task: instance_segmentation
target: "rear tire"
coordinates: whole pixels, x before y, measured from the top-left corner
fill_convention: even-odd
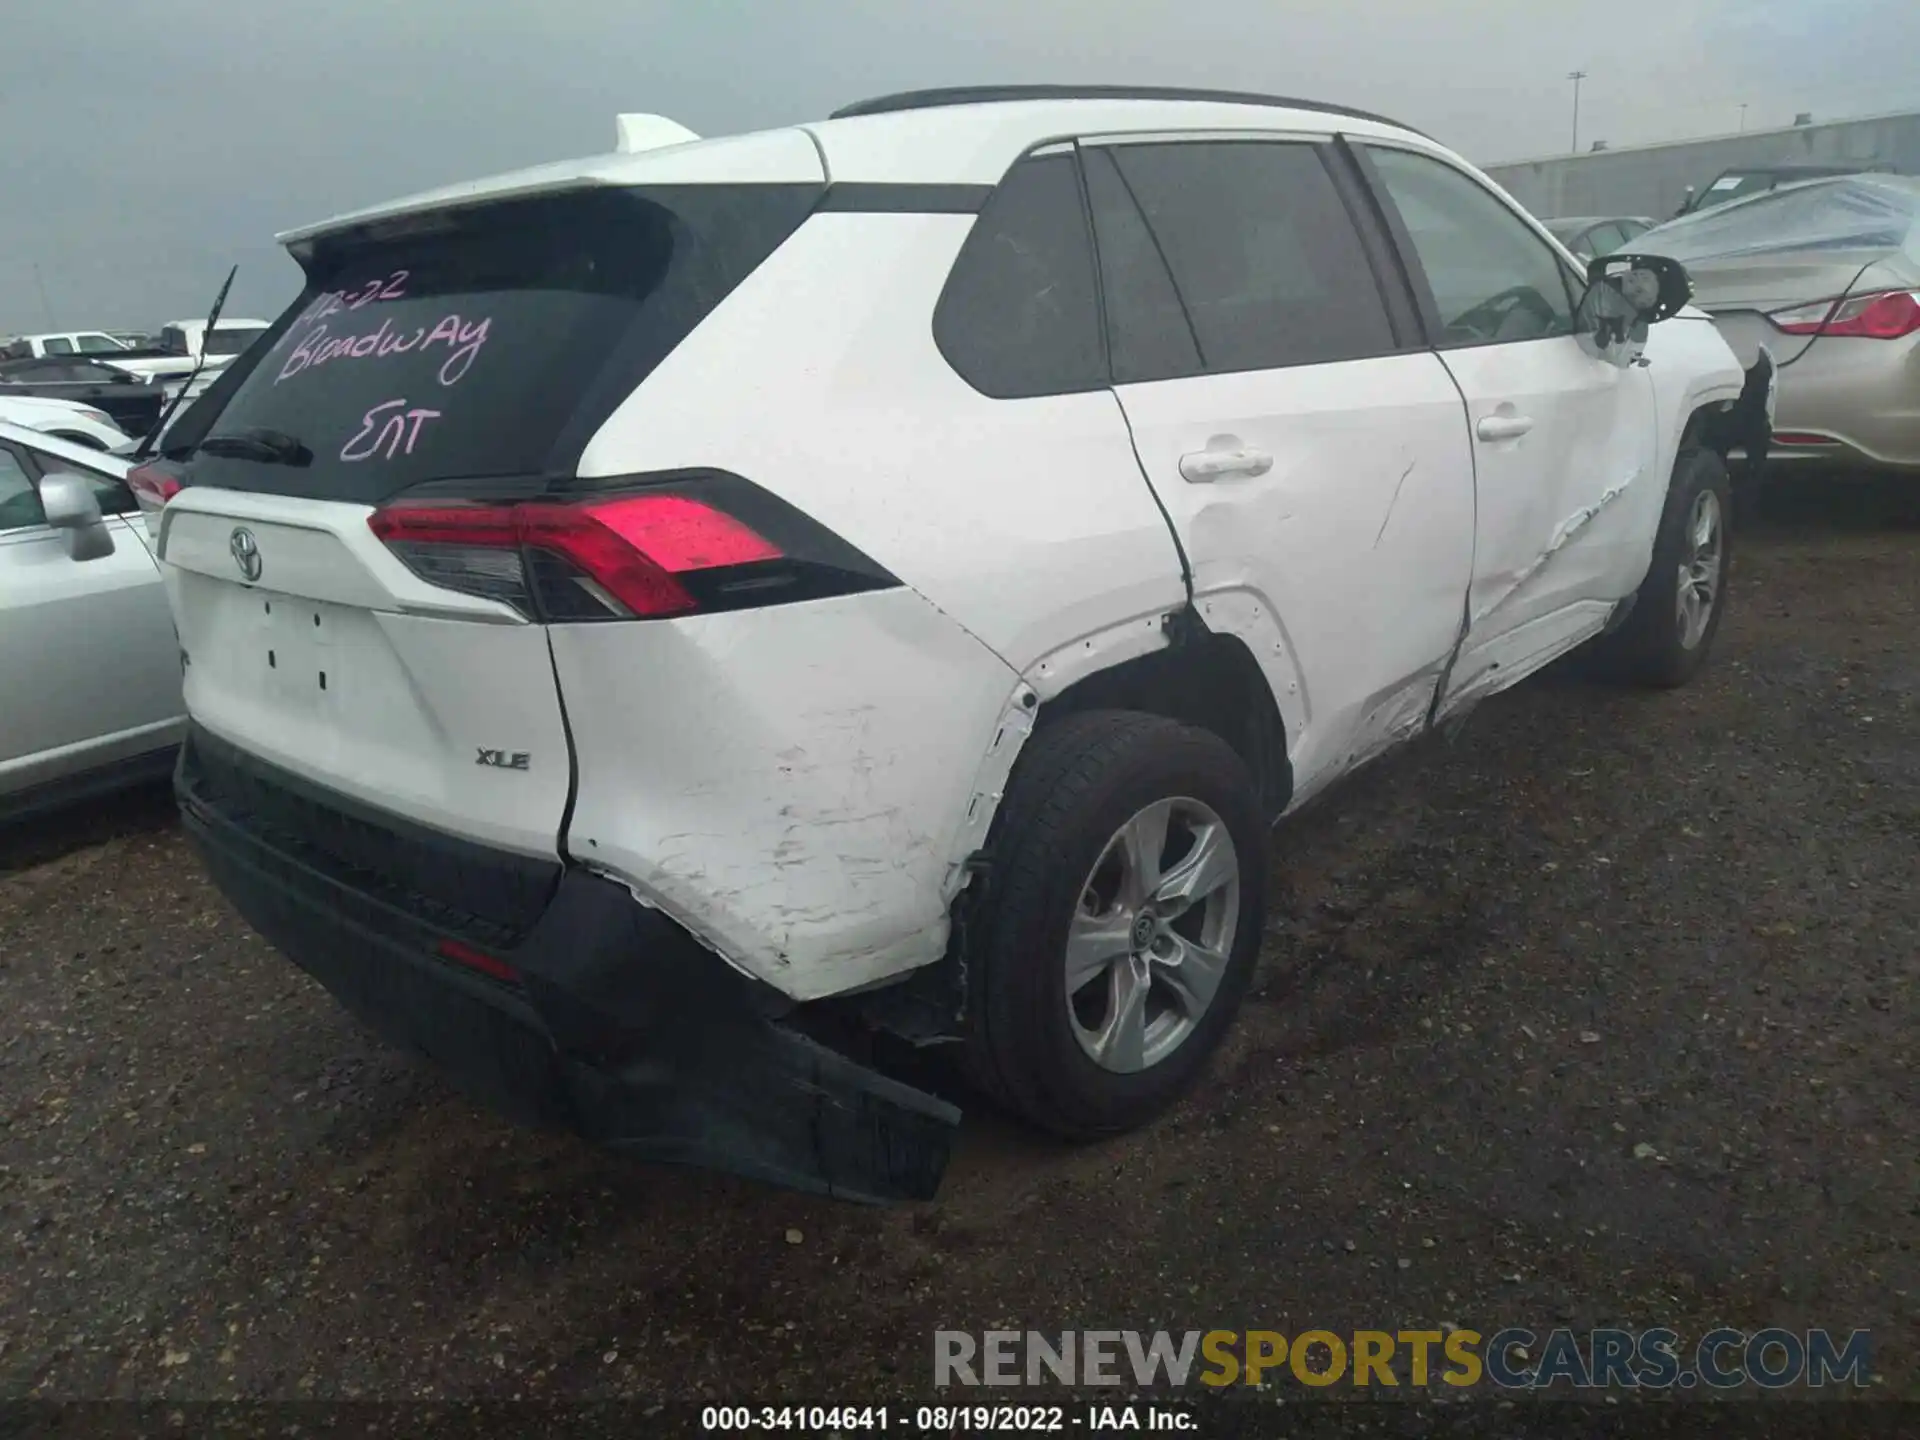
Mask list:
[[[1236,752],[1215,734],[1156,716],[1120,711],[1091,711],[1041,728],[1020,758],[1002,810],[992,879],[969,963],[967,1066],[976,1084],[1021,1118],[1059,1135],[1080,1140],[1132,1129],[1158,1113],[1194,1081],[1231,1023],[1252,974],[1262,933],[1268,832],[1254,779]]]
[[[1624,625],[1595,642],[1593,656],[1603,674],[1620,682],[1654,688],[1675,688],[1689,681],[1706,662],[1723,613],[1731,559],[1731,488],[1724,462],[1711,450],[1689,447],[1678,456],[1648,570]]]

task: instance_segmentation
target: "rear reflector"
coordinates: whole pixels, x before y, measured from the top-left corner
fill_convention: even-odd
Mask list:
[[[1920,330],[1920,296],[1908,291],[1891,291],[1829,300],[1772,313],[1768,317],[1776,327],[1787,334],[1880,339],[1899,339]]]
[[[520,973],[508,963],[454,939],[442,939],[437,946],[438,953],[444,958],[486,975],[490,978],[510,984],[520,984]]]
[[[554,622],[661,618],[817,598],[898,584],[892,576],[810,520],[738,477],[715,474],[712,478],[683,479],[574,500],[556,498],[507,503],[395,503],[369,515],[370,529],[417,575],[431,584],[504,602],[529,619]]]

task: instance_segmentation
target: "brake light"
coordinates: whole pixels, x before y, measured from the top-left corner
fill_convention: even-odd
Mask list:
[[[1768,315],[1775,327],[1788,334],[1880,339],[1899,339],[1920,330],[1920,295],[1907,291],[1890,291],[1817,302]]]
[[[1775,446],[1795,448],[1808,448],[1834,445],[1839,443],[1831,437],[1809,432],[1775,431],[1770,439]]]
[[[661,483],[602,498],[544,499],[514,503],[397,503],[373,512],[367,523],[408,569],[433,585],[504,602],[530,619],[551,622],[658,618],[787,602],[898,584],[892,576],[804,516],[738,477],[717,475],[709,479]]]
[[[128,485],[143,508],[161,508],[183,488],[178,476],[155,466],[148,465],[133,468],[126,477]]]

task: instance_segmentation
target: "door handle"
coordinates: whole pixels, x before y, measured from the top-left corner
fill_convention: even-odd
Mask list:
[[[1476,434],[1480,440],[1492,442],[1519,438],[1529,432],[1535,424],[1530,417],[1518,416],[1493,415],[1480,418],[1476,426]]]
[[[1224,476],[1240,475],[1259,476],[1271,470],[1274,462],[1272,455],[1262,450],[1243,447],[1232,449],[1207,449],[1183,455],[1179,463],[1179,470],[1183,478],[1191,483],[1209,483]]]

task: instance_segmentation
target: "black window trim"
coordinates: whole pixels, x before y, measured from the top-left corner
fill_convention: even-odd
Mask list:
[[[1429,279],[1405,223],[1370,154],[1373,149],[1392,149],[1437,163],[1477,187],[1539,240],[1544,228],[1471,172],[1442,155],[1417,147],[1371,137],[1359,137],[1350,149],[1378,211],[1385,220],[1402,267],[1414,289],[1416,301],[1428,335],[1428,346],[1437,352],[1470,350],[1499,345],[1534,342],[1498,339],[1443,345],[1439,342],[1443,329]],[[1541,240],[1561,276],[1573,325],[1569,335],[1579,335],[1580,305],[1587,279],[1565,263],[1552,243]]]
[[[839,181],[827,185],[813,213],[843,213],[978,214],[996,186],[985,184],[886,182],[857,182]]]

